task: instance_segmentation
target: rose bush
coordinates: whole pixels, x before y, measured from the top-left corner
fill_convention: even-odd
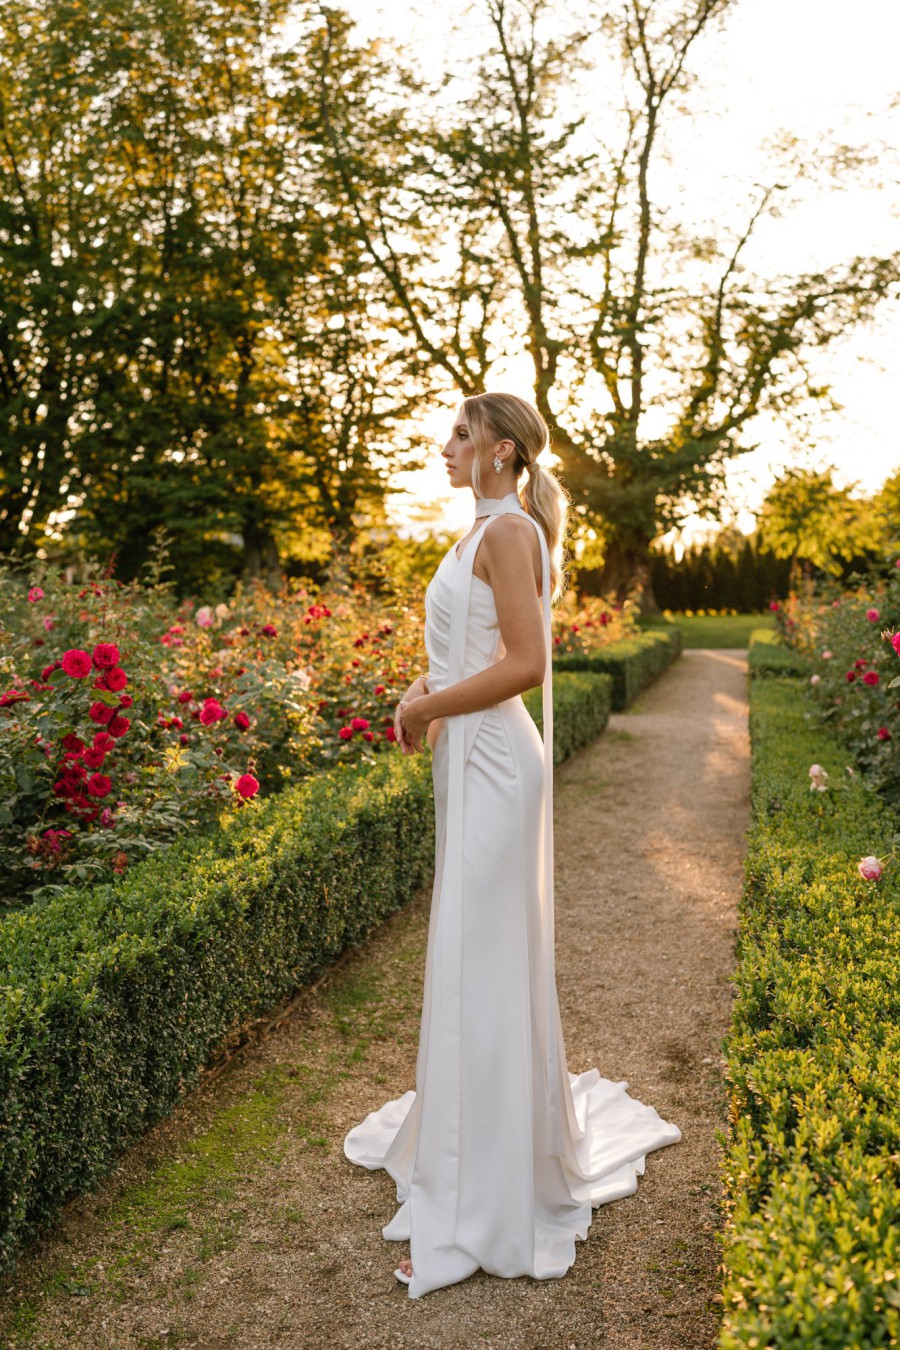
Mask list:
[[[50,565],[0,569],[0,633],[5,634],[0,661],[0,862],[9,878],[2,903],[44,900],[68,883],[107,879],[186,830],[203,831],[216,827],[223,807],[280,791],[289,783],[341,763],[370,759],[394,743],[394,710],[411,681],[426,669],[423,593],[406,587],[401,597],[380,593],[361,583],[350,583],[335,594],[289,585],[276,595],[260,584],[238,585],[227,603],[175,602],[167,582],[125,583],[103,575],[85,584],[70,584]],[[579,604],[571,594],[553,611],[554,650],[561,657],[589,654],[637,631],[633,610],[592,597]]]
[[[892,566],[885,576],[871,578],[855,577],[847,587],[830,580],[817,583],[807,582],[799,592],[791,594],[776,613],[776,624],[783,641],[809,658],[815,667],[809,681],[809,694],[824,719],[834,725],[870,782],[889,800],[900,802],[900,684],[891,684],[900,674],[900,569]]]

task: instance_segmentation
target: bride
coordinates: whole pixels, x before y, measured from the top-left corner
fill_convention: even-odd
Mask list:
[[[549,443],[548,427],[533,405],[511,394],[487,393],[464,399],[442,454],[452,486],[474,492],[475,523],[439,564],[425,594],[425,643],[429,667],[399,702],[394,725],[402,754],[431,750],[436,824],[436,856],[415,1089],[389,1102],[348,1132],[343,1146],[348,1160],[370,1169],[385,1168],[395,1181],[400,1207],[382,1235],[410,1242],[410,1256],[394,1271],[414,1299],[481,1270],[502,1277],[560,1278],[575,1261],[575,1239],[586,1239],[594,1207],[634,1193],[648,1152],[680,1140],[682,1131],[595,1069],[573,1076],[567,1070],[555,984],[553,898],[551,601],[559,597],[568,499],[556,478],[537,461]],[[520,695],[543,684],[543,740]]]

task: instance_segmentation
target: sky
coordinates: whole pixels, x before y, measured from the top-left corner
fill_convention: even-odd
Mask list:
[[[702,120],[672,135],[673,169],[658,172],[673,174],[698,223],[726,220],[741,185],[752,184],[763,171],[765,141],[789,129],[815,149],[835,136],[852,143],[882,140],[900,151],[900,4],[895,0],[843,0],[741,0],[721,33],[706,37],[693,66],[701,76]],[[860,492],[876,491],[887,475],[900,468],[900,420],[897,415],[900,366],[900,303],[882,309],[873,324],[837,340],[815,363],[815,376],[828,381],[843,410],[813,423],[805,445],[797,446],[774,421],[757,419],[752,431],[759,448],[737,458],[729,472],[730,517],[745,531],[754,528],[754,513],[777,473],[788,465],[835,466],[838,484],[857,484]],[[765,224],[748,260],[777,272],[827,265],[868,251],[888,253],[900,245],[900,193],[896,152],[888,165],[874,164],[866,176],[873,181],[841,191],[809,184],[800,201],[778,220]],[[339,0],[357,23],[360,37],[382,36],[406,43],[433,75],[451,62],[456,70],[483,35],[475,12],[437,0]],[[397,478],[411,494],[389,497],[389,511],[403,534],[423,532],[411,519],[408,503],[419,503],[441,528],[464,533],[474,514],[471,490],[449,490],[440,451],[452,427],[453,405],[422,414],[421,429],[434,445],[427,468]],[[530,362],[525,355],[493,370],[490,385],[531,398]],[[694,517],[685,532],[688,541],[710,533],[715,526]]]

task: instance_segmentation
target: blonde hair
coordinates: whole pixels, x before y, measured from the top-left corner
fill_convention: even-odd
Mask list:
[[[488,446],[500,440],[512,440],[515,447],[513,466],[517,479],[526,470],[524,488],[517,487],[522,507],[540,524],[547,542],[550,562],[550,602],[560,598],[564,588],[564,547],[570,498],[554,474],[535,461],[550,444],[549,428],[538,410],[524,399],[506,393],[483,393],[463,399],[462,410],[475,451],[472,466],[472,485],[476,496],[487,495],[482,489],[482,471],[487,465]]]

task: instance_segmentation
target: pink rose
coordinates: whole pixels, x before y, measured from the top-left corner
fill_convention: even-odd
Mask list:
[[[899,657],[900,655],[900,630],[897,633],[893,634],[890,640],[892,647]]]
[[[29,590],[27,598],[29,602],[35,603],[44,597],[44,592],[42,588],[38,586],[32,586]]]
[[[866,617],[869,621],[874,623],[879,621],[880,613],[878,609],[874,608],[869,608],[866,612]]]
[[[815,687],[820,681],[820,676],[815,672],[810,678],[810,684]]]
[[[214,621],[213,612],[209,606],[203,606],[197,610],[195,616],[195,621],[201,628],[208,628],[212,626]]]
[[[878,858],[871,855],[860,860],[858,867],[858,871],[861,877],[866,880],[875,881],[879,880],[883,873],[883,868]]]
[[[828,660],[832,659],[832,653],[830,649],[825,649],[822,653],[823,660]]]

